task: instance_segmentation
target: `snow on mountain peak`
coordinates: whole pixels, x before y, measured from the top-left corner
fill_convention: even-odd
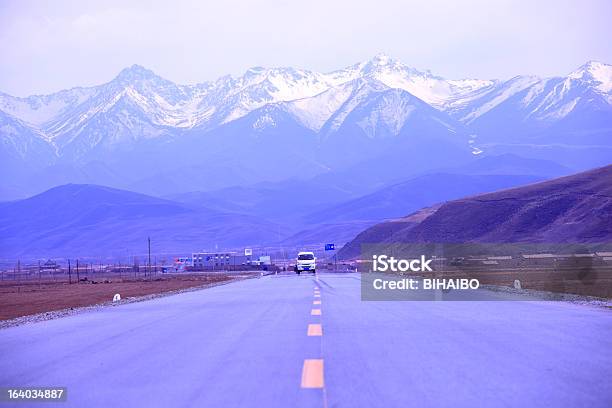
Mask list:
[[[144,80],[153,78],[158,76],[154,72],[142,66],[137,64],[133,64],[132,66],[125,68],[117,75],[116,79],[126,81]]]
[[[426,74],[406,65],[401,62],[396,60],[385,54],[378,54],[371,59],[360,64],[359,64],[362,75],[374,75],[381,72],[407,72],[418,75],[426,75]]]
[[[385,54],[378,54],[369,60],[335,72],[325,74],[296,68],[275,68],[253,67],[237,78],[226,76],[210,82],[189,86],[177,85],[158,76],[152,71],[138,64],[123,69],[110,83],[77,91],[62,91],[71,93],[70,103],[62,102],[67,97],[57,98],[60,93],[32,100],[26,100],[12,97],[0,98],[0,109],[26,122],[42,129],[53,129],[53,135],[58,128],[68,129],[73,127],[58,126],[69,122],[76,124],[93,117],[102,107],[119,100],[115,97],[129,88],[128,96],[158,125],[176,127],[213,126],[234,120],[267,104],[288,102],[310,98],[359,78],[368,78],[376,80],[390,88],[402,89],[441,109],[447,101],[488,83],[471,83],[467,86],[456,81],[451,82],[407,66]]]
[[[433,75],[429,70],[421,71],[408,66],[381,53],[361,66],[362,75],[373,77],[387,86],[392,88],[405,90],[438,109],[445,109],[449,103],[454,103],[455,105],[472,93],[492,86],[495,81],[469,79],[449,80]]]
[[[382,53],[379,53],[374,56],[370,61],[371,64],[379,66],[383,66],[392,64],[396,62],[396,61],[386,54]]]
[[[612,92],[612,65],[605,64],[597,61],[590,61],[568,75],[568,78],[573,79],[579,79],[584,81],[596,83],[595,88],[599,91],[606,94]]]
[[[586,87],[600,93],[612,104],[612,66],[591,60],[565,78],[557,78],[550,83],[533,77],[518,77],[506,82],[474,79],[447,80],[428,71],[420,71],[392,58],[385,54],[379,54],[370,59],[330,73],[324,73],[289,67],[272,68],[252,67],[239,77],[225,76],[213,81],[192,85],[179,85],[158,76],[151,70],[136,64],[124,69],[109,83],[89,88],[76,88],[50,95],[18,98],[0,93],[0,110],[18,119],[47,137],[67,140],[100,115],[118,115],[124,105],[114,105],[125,103],[142,123],[165,128],[194,128],[210,129],[240,118],[266,105],[279,104],[308,128],[319,132],[331,120],[340,123],[350,110],[351,104],[372,93],[393,89],[405,91],[437,109],[448,113],[469,124],[516,94],[521,93],[521,105],[534,107],[534,116],[566,114],[575,106],[576,97],[566,102],[565,97],[572,86]],[[263,119],[255,128],[268,128],[271,122]],[[111,122],[120,123],[116,117]]]

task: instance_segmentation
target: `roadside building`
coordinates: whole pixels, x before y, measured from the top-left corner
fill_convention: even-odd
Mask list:
[[[199,252],[192,254],[192,268],[195,270],[222,270],[233,269],[244,262],[243,257],[239,256],[236,252]]]
[[[196,271],[226,270],[247,270],[262,267],[270,267],[272,264],[270,255],[262,256],[245,255],[237,252],[222,251],[220,252],[200,252],[192,253],[192,257],[177,258],[180,262],[175,261],[175,266],[179,263],[184,265],[183,269],[188,269]],[[188,260],[191,262],[188,265],[183,262]]]

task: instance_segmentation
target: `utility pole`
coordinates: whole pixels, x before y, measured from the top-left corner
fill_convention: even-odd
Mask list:
[[[68,270],[69,280],[69,284],[72,284],[71,277],[71,266],[70,259],[68,259]]]
[[[77,258],[76,263],[76,269],[77,279],[77,283],[81,282],[80,281],[79,272],[79,261]]]
[[[151,241],[149,236],[148,238],[148,268],[147,268],[149,276],[151,275],[151,269],[150,271],[151,265]]]

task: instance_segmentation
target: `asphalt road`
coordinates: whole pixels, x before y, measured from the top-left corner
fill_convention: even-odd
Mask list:
[[[359,274],[321,274],[318,278],[292,275],[270,276],[148,301],[104,308],[59,319],[0,330],[0,386],[62,386],[67,388],[68,402],[32,406],[93,407],[529,407],[612,407],[612,313],[606,309],[552,302],[521,301],[439,302],[361,301]],[[503,296],[492,292],[491,298]]]

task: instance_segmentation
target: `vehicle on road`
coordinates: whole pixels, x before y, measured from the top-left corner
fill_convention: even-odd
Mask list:
[[[296,264],[294,270],[298,275],[302,272],[309,272],[316,273],[316,258],[313,252],[299,252],[296,260]]]

